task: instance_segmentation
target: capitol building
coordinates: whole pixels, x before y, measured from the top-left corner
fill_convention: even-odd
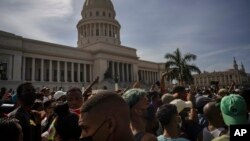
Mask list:
[[[78,36],[77,47],[63,45],[51,43],[30,39],[17,35],[3,31],[0,31],[0,86],[4,86],[8,88],[16,89],[17,85],[26,81],[32,82],[36,88],[41,88],[45,86],[51,89],[56,90],[61,87],[65,90],[73,86],[80,87],[84,87],[94,80],[99,75],[99,83],[96,87],[100,88],[107,85],[110,89],[114,89],[111,84],[114,83],[114,77],[118,80],[120,87],[125,87],[137,80],[145,84],[151,84],[159,80],[160,75],[164,70],[164,64],[142,60],[137,55],[137,49],[121,45],[120,34],[121,25],[116,19],[116,14],[111,0],[85,0],[81,14],[82,17],[76,26],[78,31]]]

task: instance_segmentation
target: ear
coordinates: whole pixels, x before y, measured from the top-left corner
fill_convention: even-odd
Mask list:
[[[142,115],[143,113],[141,109],[137,108],[136,109],[135,107],[131,109],[134,115]]]
[[[107,120],[108,132],[110,133],[114,132],[115,128],[116,130],[117,123],[116,119],[113,117],[108,117]]]

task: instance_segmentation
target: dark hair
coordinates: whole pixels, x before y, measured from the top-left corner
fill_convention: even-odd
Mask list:
[[[247,100],[246,104],[247,102],[247,107],[249,111],[250,109],[250,101],[249,103],[250,99],[250,88],[245,88],[240,91],[240,95],[245,99],[246,102]]]
[[[177,86],[173,88],[173,93],[180,93],[185,92],[185,87],[181,86]]]
[[[21,133],[21,130],[19,126],[18,128],[18,120],[13,118],[12,119],[4,118],[0,118],[0,137],[1,141],[18,141],[19,139],[19,137]]]
[[[68,103],[66,102],[57,102],[57,103],[55,107],[54,112],[60,117],[62,117],[70,113]]]
[[[29,106],[33,105],[36,97],[34,85],[33,87],[32,83],[26,82],[21,84],[20,84],[17,89],[17,98],[23,102],[24,104]]]
[[[79,140],[81,133],[81,129],[79,125],[78,126],[78,122],[79,118],[78,115],[77,115],[73,113],[69,113],[66,115],[62,116],[58,116],[57,120],[55,124],[55,128],[57,133],[59,134],[62,139],[62,140],[66,140],[73,139]]]
[[[1,100],[6,91],[7,90],[6,87],[2,87],[0,93],[0,98]]]
[[[43,103],[43,105],[44,109],[48,108],[54,101],[55,103],[55,101],[51,99],[52,100],[48,100]]]
[[[35,101],[33,105],[32,106],[32,110],[40,111],[44,110],[43,104],[42,101]]]
[[[79,89],[81,88],[73,87],[69,89],[66,94],[67,95],[72,92],[78,91],[79,92],[82,94],[82,91]]]
[[[178,115],[177,108],[175,105],[169,104],[165,104],[160,107],[159,108],[156,114],[156,116],[160,122],[163,127],[166,127],[169,123],[170,125],[171,121],[172,117],[176,115],[177,113]]]

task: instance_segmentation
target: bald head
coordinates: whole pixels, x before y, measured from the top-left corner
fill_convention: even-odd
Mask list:
[[[84,103],[81,109],[81,113],[87,113],[91,114],[93,113],[99,115],[105,116],[114,115],[118,116],[124,120],[127,120],[129,123],[129,108],[125,101],[117,94],[113,92],[105,90],[101,91],[97,91],[99,92],[97,94],[93,96]]]
[[[206,104],[203,109],[204,113],[204,114],[208,120],[211,124],[222,124],[223,122],[222,115],[221,117],[220,107],[218,103],[214,102],[210,102]]]

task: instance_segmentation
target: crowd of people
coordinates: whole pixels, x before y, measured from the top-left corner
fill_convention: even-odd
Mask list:
[[[190,89],[179,85],[170,90],[166,88],[163,81],[153,84],[149,90],[143,89],[137,81],[131,88],[117,91],[103,90],[98,90],[92,91],[91,87],[98,82],[98,77],[82,92],[80,88],[74,87],[70,88],[67,92],[60,91],[52,92],[46,87],[37,93],[32,83],[27,82],[23,83],[18,86],[14,95],[9,92],[5,87],[1,88],[1,93],[0,97],[1,101],[0,116],[0,140],[3,141],[225,141],[229,140],[230,125],[250,124],[250,89],[236,89],[233,85],[227,88],[220,88],[217,86],[206,88],[200,88]],[[161,79],[164,80],[164,74]]]

